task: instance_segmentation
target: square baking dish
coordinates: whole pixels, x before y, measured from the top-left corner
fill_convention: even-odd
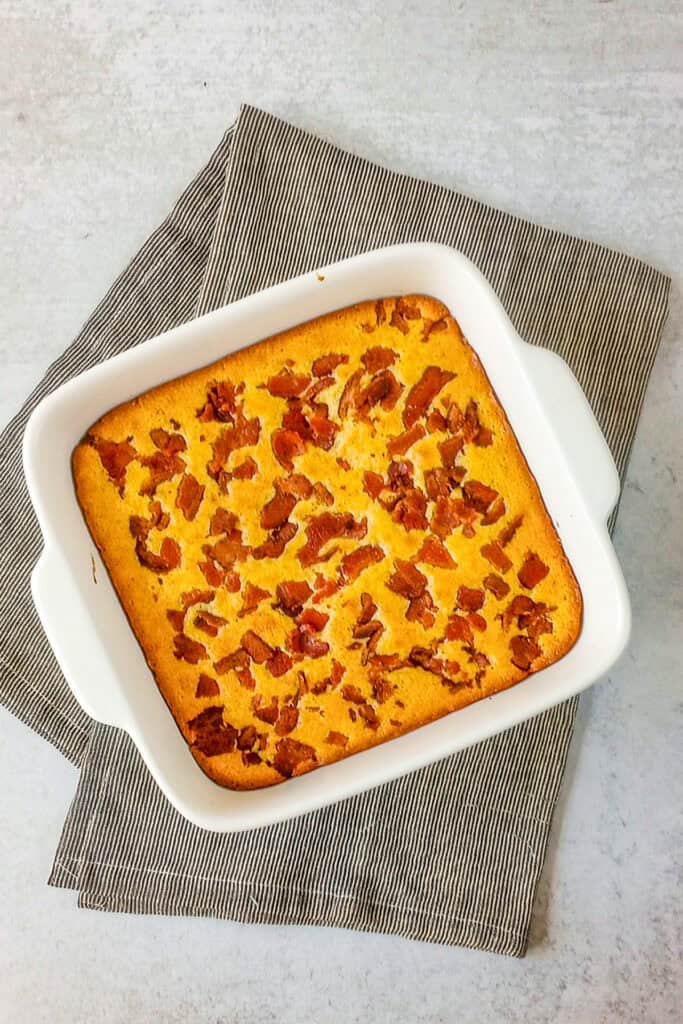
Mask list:
[[[46,545],[32,575],[32,592],[38,613],[61,668],[78,701],[94,719],[127,730],[164,794],[181,813],[200,827],[220,831],[236,831],[270,824],[317,808],[394,779],[510,727],[574,695],[604,675],[625,648],[631,626],[627,590],[605,525],[620,493],[615,464],[586,399],[569,368],[558,356],[520,340],[488,282],[462,254],[438,244],[409,244],[370,252],[285,282],[169,331],[101,364],[61,386],[36,408],[26,428],[23,454],[27,484]],[[109,409],[149,389],[302,322],[367,299],[410,293],[431,294],[449,308],[482,362],[536,479],[584,596],[583,623],[577,643],[562,659],[510,688],[385,743],[271,788],[235,792],[216,785],[200,770],[163,699],[117,597],[77,504],[70,467],[71,452],[90,425]]]

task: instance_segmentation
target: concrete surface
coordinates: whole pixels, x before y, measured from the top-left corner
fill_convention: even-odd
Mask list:
[[[208,154],[244,98],[388,164],[471,192],[511,210],[628,250],[675,274],[672,309],[633,453],[616,540],[634,600],[634,641],[620,666],[582,701],[579,724],[538,902],[532,947],[525,961],[339,931],[240,926],[206,920],[118,917],[76,910],[74,894],[47,889],[45,879],[77,776],[58,754],[3,711],[0,717],[0,1020],[19,1024],[133,1021],[329,1022],[665,1022],[677,1020],[683,1004],[681,694],[683,578],[681,495],[682,308],[681,123],[683,31],[680,6],[675,0],[415,3],[268,2],[83,2],[0,0],[0,361],[0,416],[7,420]]]

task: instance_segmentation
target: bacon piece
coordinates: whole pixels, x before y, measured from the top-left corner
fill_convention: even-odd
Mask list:
[[[390,325],[400,330],[404,335],[408,333],[409,329],[409,324],[405,315],[401,312],[397,305],[392,312],[390,320]]]
[[[200,661],[206,659],[208,656],[206,649],[202,643],[194,640],[182,633],[178,633],[174,638],[174,656],[179,660],[183,660],[191,664],[196,665]]]
[[[129,437],[125,441],[117,442],[92,438],[91,442],[98,454],[103,467],[112,481],[117,485],[120,495],[123,495],[127,467],[129,463],[135,459],[137,454],[135,449],[129,442],[133,439]]]
[[[315,632],[321,632],[329,620],[329,615],[312,608],[303,610],[298,616],[296,622],[300,625],[312,628]]]
[[[361,612],[357,620],[357,625],[363,625],[369,623],[377,611],[377,606],[369,593],[363,592],[360,596],[361,608]]]
[[[437,567],[451,569],[456,568],[456,563],[442,541],[438,538],[432,535],[428,535],[424,539],[420,549],[414,557],[414,562],[420,562]]]
[[[217,674],[221,675],[226,673],[231,670],[235,672],[240,683],[244,688],[252,690],[255,688],[256,682],[250,671],[249,667],[250,663],[249,656],[245,650],[238,648],[237,650],[215,662],[213,667]]]
[[[417,598],[423,594],[427,587],[427,578],[411,563],[402,559],[395,559],[394,564],[394,571],[387,583],[387,587],[394,592],[409,599]]]
[[[195,518],[199,509],[204,494],[205,488],[196,479],[192,474],[185,473],[181,479],[178,489],[176,500],[176,504],[181,510],[186,520],[191,521]]]
[[[241,646],[248,654],[252,660],[258,664],[262,664],[274,655],[274,649],[268,644],[252,630],[248,630],[243,635],[241,641]]]
[[[446,318],[445,317],[434,321],[427,319],[424,320],[425,325],[421,341],[423,342],[427,342],[432,334],[433,333],[438,333],[446,329],[448,325]]]
[[[347,472],[351,470],[351,463],[346,459],[341,457],[337,457],[335,461],[343,470]]]
[[[392,511],[392,519],[402,525],[406,531],[417,529],[422,530],[428,529],[429,523],[426,516],[427,500],[420,488],[411,488],[405,492],[395,504]]]
[[[273,765],[280,774],[288,778],[298,773],[300,768],[309,761],[317,764],[317,756],[313,747],[295,740],[290,737],[287,737],[278,741]]]
[[[392,695],[394,690],[393,684],[384,678],[377,678],[372,681],[373,698],[380,704],[384,704]]]
[[[259,560],[265,558],[276,558],[281,556],[287,544],[295,536],[298,531],[298,524],[287,522],[281,526],[274,529],[269,538],[251,552],[253,558]]]
[[[244,561],[249,554],[250,548],[243,543],[241,530],[235,529],[224,535],[213,545],[203,545],[202,552],[225,569],[231,569],[236,561]]]
[[[485,597],[484,591],[480,589],[474,589],[463,585],[458,588],[457,597],[457,603],[459,608],[463,610],[473,612],[477,611],[483,606]]]
[[[338,585],[336,581],[332,579],[327,579],[319,573],[316,576],[315,586],[316,588],[313,600],[314,603],[319,603],[327,597],[331,596],[339,590]]]
[[[150,431],[150,437],[156,447],[165,453],[171,455],[186,450],[186,442],[182,435],[175,433],[170,435],[164,428],[155,428]]]
[[[263,507],[260,517],[260,525],[265,529],[269,530],[282,525],[286,522],[297,503],[298,499],[295,495],[278,490],[276,483],[276,492],[274,497]]]
[[[227,590],[232,593],[239,593],[241,586],[241,581],[237,572],[233,571],[229,571],[225,573],[224,581],[224,585]]]
[[[317,377],[325,377],[332,373],[339,365],[348,363],[350,357],[346,354],[341,354],[331,353],[317,358],[313,363],[312,368],[313,375]]]
[[[489,508],[492,504],[499,496],[497,491],[478,481],[474,480],[469,480],[462,485],[462,487],[465,503],[480,513],[486,513]]]
[[[519,635],[511,638],[509,645],[512,651],[511,662],[524,671],[529,671],[532,667],[533,661],[541,655],[541,649],[534,639],[524,636]]]
[[[247,419],[240,413],[232,426],[225,428],[212,443],[212,458],[207,464],[207,472],[213,479],[218,480],[232,453],[241,448],[258,444],[261,426],[259,418]]]
[[[193,745],[207,757],[217,756],[232,752],[235,748],[237,736],[237,730],[223,719],[223,707],[219,705],[206,708],[198,715],[188,722],[188,726],[193,734]]]
[[[473,439],[473,443],[477,446],[482,447],[487,447],[491,445],[493,441],[493,432],[488,428],[484,427],[480,427]]]
[[[181,594],[181,602],[184,609],[191,607],[198,604],[209,604],[215,597],[215,590],[204,590],[194,589]]]
[[[176,632],[182,632],[184,625],[184,618],[185,614],[184,611],[174,610],[169,609],[166,613],[168,619]]]
[[[443,414],[437,409],[432,409],[427,416],[426,423],[427,429],[429,433],[444,432],[447,428],[447,421]]]
[[[433,468],[426,471],[424,475],[425,486],[428,496],[431,500],[436,502],[440,498],[448,498],[451,490],[451,482],[449,472],[444,468]]]
[[[351,684],[345,684],[341,691],[343,699],[354,704],[360,705],[365,703],[365,698],[361,691],[355,686]]]
[[[252,749],[258,739],[258,733],[254,725],[249,725],[241,728],[237,741],[237,749],[244,751]]]
[[[302,566],[308,566],[320,561],[327,560],[321,554],[322,549],[331,539],[361,539],[367,534],[367,519],[356,521],[349,513],[338,513],[324,512],[309,519],[306,528],[306,543],[297,551],[297,556]]]
[[[444,541],[462,522],[462,517],[460,513],[460,503],[448,497],[439,497],[436,501],[434,510],[432,514],[431,527],[434,533]]]
[[[270,596],[270,591],[260,587],[248,581],[245,586],[242,608],[238,611],[238,617],[243,617],[255,610],[261,602]]]
[[[257,702],[261,698],[254,698],[254,705],[253,703],[255,717],[271,725],[275,724],[279,716],[278,700],[277,696],[272,696],[270,705],[261,708]]]
[[[391,411],[395,406],[403,390],[403,385],[398,381],[390,370],[382,370],[375,375],[368,384],[358,395],[355,402],[355,406],[359,416],[366,419],[370,410],[379,403],[385,411]]]
[[[546,577],[549,572],[549,568],[540,558],[535,552],[529,552],[526,556],[525,560],[517,575],[520,582],[526,589],[532,589]]]
[[[312,444],[326,451],[330,450],[334,443],[335,437],[341,427],[337,423],[330,419],[328,415],[317,412],[313,414],[309,417]],[[318,406],[318,408],[327,408]]]
[[[498,521],[506,512],[506,507],[504,499],[499,495],[493,502],[486,513],[482,516],[481,523],[483,525],[491,525]]]
[[[523,515],[518,515],[503,528],[498,535],[498,541],[502,547],[506,547],[512,540],[523,521]]]
[[[380,720],[374,708],[369,704],[363,704],[358,709],[358,713],[368,727],[373,730],[376,730],[380,724]]]
[[[483,581],[484,587],[492,593],[499,600],[507,596],[510,590],[509,585],[498,575],[493,573],[486,576]]]
[[[202,572],[209,584],[214,587],[221,586],[225,579],[225,573],[214,564],[210,559],[205,562],[198,563],[198,567]]]
[[[295,653],[305,655],[314,658],[318,658],[326,655],[329,651],[330,647],[328,643],[318,639],[314,636],[311,627],[304,625],[299,625],[295,630],[290,633],[287,642],[289,649]]]
[[[467,619],[472,627],[480,632],[485,632],[487,628],[487,623],[485,618],[476,611],[473,611],[468,613]]]
[[[287,410],[283,416],[282,421],[282,427],[297,434],[305,441],[311,441],[313,434],[309,420],[299,401],[290,401]]]
[[[434,613],[437,609],[429,592],[426,590],[421,595],[410,600],[406,614],[407,621],[419,621],[425,629],[431,628],[434,624],[436,617]]]
[[[194,626],[212,637],[216,637],[222,628],[226,623],[225,619],[207,611],[197,613],[194,619]]]
[[[452,401],[445,407],[447,427],[450,433],[455,434],[463,431],[465,423],[465,417],[456,401]]]
[[[387,450],[392,456],[399,455],[404,455],[414,444],[425,436],[426,432],[425,427],[419,422],[401,434],[390,439],[387,445]]]
[[[162,507],[159,501],[150,501],[150,519],[145,519],[144,517],[132,515],[129,519],[129,528],[132,536],[137,539],[146,539],[153,528],[166,529],[170,521],[168,514],[162,511]]]
[[[408,662],[429,672],[438,675],[442,675],[445,667],[443,661],[435,655],[432,649],[426,647],[414,646],[409,653],[408,658]]]
[[[247,456],[242,463],[236,466],[232,472],[232,474],[235,479],[242,480],[252,479],[256,474],[258,470],[257,464],[251,456]]]
[[[342,733],[332,730],[328,734],[324,742],[330,745],[345,747],[348,742],[348,737]]]
[[[284,651],[280,648],[276,648],[273,654],[266,662],[266,667],[272,676],[279,677],[283,675],[292,668],[293,663],[291,657]]]
[[[368,495],[375,501],[385,486],[383,477],[379,474],[372,471],[365,471],[363,479],[363,488]]]
[[[386,312],[383,300],[377,300],[375,304],[375,310],[376,322],[377,326],[379,326],[386,321]]]
[[[184,472],[185,462],[175,453],[167,453],[163,451],[157,451],[149,456],[141,456],[139,460],[142,465],[149,470],[148,480],[141,486],[139,494],[153,496],[159,484],[163,483]]]
[[[457,457],[463,449],[464,445],[464,440],[462,434],[456,434],[443,441],[438,444],[438,448],[443,466],[448,469],[454,466]]]
[[[313,487],[313,493],[318,502],[327,506],[330,506],[334,504],[334,496],[332,493],[322,482],[318,481]]]
[[[299,715],[297,708],[291,705],[284,705],[281,709],[275,727],[275,733],[280,736],[284,736],[293,731],[297,727]]]
[[[405,427],[409,428],[426,413],[434,398],[448,382],[454,378],[455,374],[435,366],[430,366],[425,369],[420,379],[411,389],[407,396],[403,413],[403,422]]]
[[[353,372],[349,377],[346,382],[339,401],[338,410],[338,415],[339,419],[344,419],[352,409],[356,407],[360,392],[360,387],[364,372],[361,366]]]
[[[473,639],[472,627],[468,620],[459,615],[455,614],[449,620],[446,627],[446,638],[449,640],[463,642],[467,644],[473,644]]]
[[[218,696],[220,691],[218,682],[210,676],[201,672],[197,685],[195,695],[196,698],[202,698]]]
[[[339,568],[340,579],[347,583],[355,581],[362,572],[371,565],[384,560],[385,554],[381,547],[374,545],[366,545],[358,548],[354,551],[347,554],[342,558]]]
[[[266,388],[273,397],[286,398],[294,398],[300,396],[310,383],[310,377],[306,375],[295,374],[290,369],[283,369],[280,373],[270,378],[266,384]]]
[[[138,559],[142,565],[158,573],[166,573],[179,567],[181,563],[181,550],[179,545],[173,538],[165,537],[162,541],[158,555],[148,549],[143,539],[137,539],[135,548]]]
[[[485,559],[502,573],[506,573],[512,566],[512,562],[505,553],[498,541],[489,543],[481,547],[481,552]]]
[[[220,381],[212,384],[207,391],[207,400],[204,406],[195,414],[201,422],[208,422],[214,420],[218,420],[222,422],[234,423],[238,410],[237,396],[243,391],[244,385],[240,383],[237,387],[230,381]]]
[[[212,516],[209,527],[209,536],[215,536],[223,534],[228,534],[237,529],[238,519],[234,513],[223,508],[218,507]]]
[[[291,471],[293,468],[293,461],[294,457],[302,454],[305,450],[305,443],[301,436],[293,430],[283,429],[277,429],[272,433],[271,440],[271,445],[275,456],[279,463],[285,468]]]
[[[505,610],[502,617],[503,628],[507,630],[510,626],[515,618],[517,618],[519,629],[520,617],[526,615],[533,613],[536,607],[535,603],[530,597],[521,594],[515,596],[512,601]]]
[[[276,588],[277,606],[287,615],[294,618],[301,613],[303,606],[312,595],[312,591],[309,585],[306,581],[284,581],[277,584]]]
[[[361,356],[361,360],[368,374],[372,375],[393,365],[398,358],[398,354],[389,348],[378,346],[367,348],[365,353]]]
[[[526,631],[528,635],[534,639],[543,634],[549,634],[553,632],[553,625],[552,620],[544,613],[548,610],[546,605],[542,603],[537,603],[534,607],[533,611],[518,616],[518,627]]]

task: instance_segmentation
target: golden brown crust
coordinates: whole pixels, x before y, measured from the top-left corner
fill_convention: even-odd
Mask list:
[[[94,424],[72,455],[76,491],[85,519],[163,695],[201,768],[219,784],[242,790],[270,785],[399,735],[507,687],[565,655],[579,635],[582,611],[580,590],[518,443],[477,357],[444,306],[428,296],[407,296],[359,304],[300,326],[152,390],[110,411]]]

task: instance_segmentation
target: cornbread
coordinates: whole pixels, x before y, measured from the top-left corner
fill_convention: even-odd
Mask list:
[[[75,486],[84,517],[161,692],[200,767],[217,783],[239,790],[267,786],[356,753],[503,690],[562,657],[578,637],[583,606],[580,591],[538,487],[482,366],[448,309],[428,296],[413,295],[367,302],[320,317],[146,392],[108,412],[92,426],[72,454]]]

